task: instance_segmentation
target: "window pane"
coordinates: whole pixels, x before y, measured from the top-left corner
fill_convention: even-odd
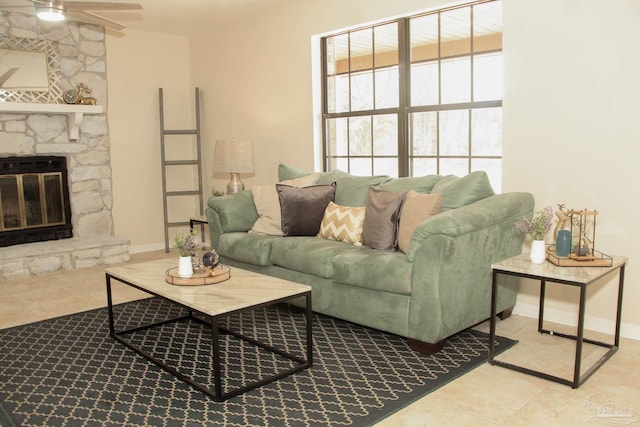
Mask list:
[[[351,75],[351,111],[356,111],[369,110],[374,108],[373,99],[373,71],[366,71]]]
[[[393,114],[394,115],[379,115],[373,117],[373,155],[378,156],[385,155],[398,156],[398,134],[397,115]]]
[[[498,100],[502,99],[503,89],[503,57],[501,51],[500,53],[477,55],[474,59],[474,101]]]
[[[378,175],[388,175],[394,177],[398,177],[398,162],[396,158],[374,158],[374,167],[373,174]]]
[[[351,158],[349,164],[349,173],[360,176],[369,176],[373,175],[372,164],[370,157],[365,159],[359,158]]]
[[[448,174],[459,176],[461,177],[467,175],[469,172],[469,159],[448,159],[440,158],[440,169],[439,173],[442,175],[450,175]]]
[[[478,109],[472,111],[472,122],[471,137],[472,155],[477,156],[502,156],[502,108],[488,108],[486,109]]]
[[[336,119],[328,119],[326,124],[327,140],[327,154],[330,156],[335,156],[348,155],[347,119],[343,118]]]
[[[398,24],[395,22],[389,24],[378,26],[374,28],[374,44],[375,58],[374,60],[376,68],[398,65],[399,61],[398,50]]]
[[[455,59],[443,60],[441,63],[441,88],[442,94],[441,103],[445,104],[450,103],[468,102],[471,101],[471,62],[469,58],[459,58]]]
[[[355,31],[350,33],[350,53],[351,57],[350,62],[350,71],[355,72],[353,71],[369,70],[373,68],[373,34],[372,29],[368,28],[363,30]]]
[[[426,112],[424,113],[414,113],[410,115],[410,151],[411,155],[437,155],[437,125],[437,112]]]
[[[375,108],[379,109],[388,108],[394,108],[398,107],[399,101],[399,81],[398,68],[394,67],[375,71]]]
[[[457,56],[471,53],[471,25],[470,16],[471,18],[470,8],[465,7],[444,12],[441,15],[441,57]]]
[[[438,19],[437,13],[428,15],[412,18],[410,22],[411,63],[415,63],[427,60],[437,59],[439,52]]]
[[[349,156],[370,156],[372,153],[372,141],[371,117],[366,116],[364,117],[355,117],[349,118]]]
[[[410,164],[411,176],[421,176],[438,173],[437,164],[437,160],[434,158],[413,158]]]
[[[444,111],[439,113],[440,132],[439,136],[440,140],[440,155],[469,155],[469,115],[468,110],[455,110],[453,111]]]
[[[473,7],[474,25],[474,51],[479,52],[502,49],[502,2],[490,2],[477,5]]]
[[[490,181],[492,187],[497,194],[502,192],[502,159],[472,159],[471,164],[471,171],[486,171]]]
[[[59,223],[65,223],[65,214],[62,201],[61,174],[46,175],[44,177],[44,183],[46,202],[48,224]]]
[[[416,106],[437,105],[439,102],[439,83],[438,81],[439,75],[437,62],[430,62],[411,65],[411,105]]]

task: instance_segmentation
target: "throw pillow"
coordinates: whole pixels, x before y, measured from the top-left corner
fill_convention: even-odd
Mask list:
[[[365,219],[363,229],[363,244],[373,249],[393,251],[397,248],[397,239],[398,223],[400,212],[406,193],[398,193],[370,188],[367,197],[365,206],[366,210]]]
[[[351,207],[338,205],[331,201],[325,211],[321,223],[318,237],[325,239],[340,241],[353,244],[358,246],[362,245],[362,235],[365,216],[365,207]]]
[[[282,228],[282,232],[284,236],[315,236],[319,233],[320,224],[327,206],[335,198],[336,183],[329,185],[320,185],[298,188],[286,185],[276,184],[276,189],[278,193],[281,208]]]
[[[269,235],[282,236],[281,219],[281,211],[279,199],[275,184],[263,185],[252,186],[252,190],[254,202],[259,217],[252,227],[250,232],[260,234]],[[281,184],[297,187],[302,187],[314,185],[318,178],[319,174],[312,174],[306,176],[290,180],[284,181]]]
[[[398,249],[406,254],[408,251],[410,242],[413,234],[421,223],[432,216],[440,213],[442,205],[442,194],[421,194],[411,189],[406,195],[401,211],[399,223],[398,236]]]

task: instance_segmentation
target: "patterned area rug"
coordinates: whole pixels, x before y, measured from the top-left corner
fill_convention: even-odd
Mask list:
[[[222,403],[215,402],[108,336],[108,313],[105,308],[12,328],[0,330],[0,421],[6,426],[90,426],[353,426],[372,425],[410,403],[485,362],[487,358],[488,335],[469,329],[451,338],[436,356],[426,356],[413,352],[403,338],[329,317],[314,314],[314,366]],[[173,322],[135,333],[128,337],[180,371],[205,384],[213,384],[209,367],[212,347],[208,330],[198,322]],[[304,357],[305,320],[302,312],[280,305],[230,316],[225,326]],[[234,387],[281,369],[291,362],[247,344],[229,334],[221,338],[223,359],[223,387]],[[182,309],[155,298],[115,306],[116,326],[118,330],[183,314]],[[500,337],[496,348],[501,352],[513,345],[512,341]]]

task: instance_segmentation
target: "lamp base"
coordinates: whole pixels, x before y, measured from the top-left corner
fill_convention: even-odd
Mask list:
[[[229,194],[237,193],[244,190],[245,188],[244,184],[241,181],[238,173],[230,173],[230,181],[227,185],[226,189],[226,193]]]

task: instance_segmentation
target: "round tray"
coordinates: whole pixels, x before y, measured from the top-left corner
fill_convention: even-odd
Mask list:
[[[195,270],[193,276],[190,278],[183,278],[178,275],[178,267],[171,268],[165,272],[167,283],[174,285],[185,286],[199,286],[219,283],[228,280],[230,277],[230,267],[218,264],[211,272],[200,270],[201,269]]]

